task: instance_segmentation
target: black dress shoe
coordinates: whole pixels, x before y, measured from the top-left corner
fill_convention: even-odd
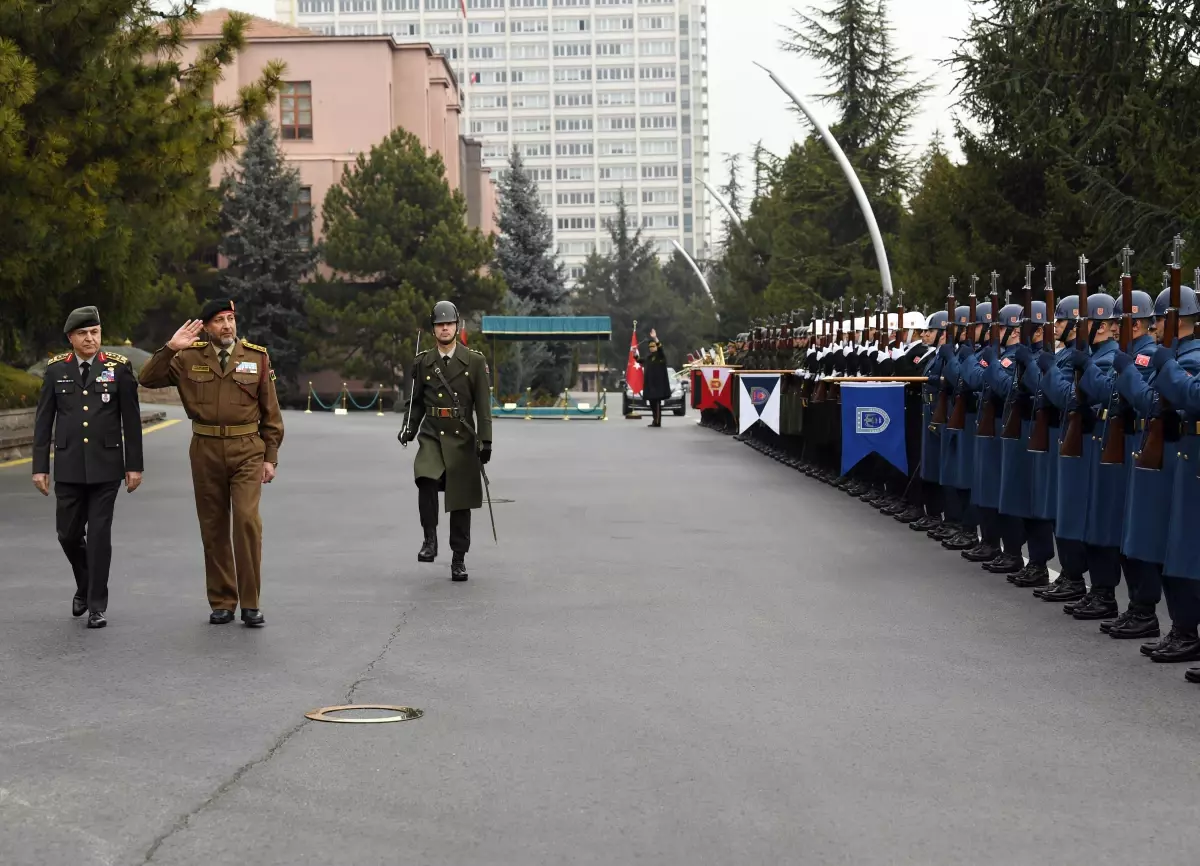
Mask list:
[[[983,563],[994,559],[1000,554],[1000,550],[995,546],[986,542],[982,542],[972,548],[962,551],[960,555],[967,560],[972,562]]]
[[[1099,620],[1115,616],[1120,609],[1115,599],[1113,590],[1109,588],[1094,589],[1085,604],[1077,605],[1071,615],[1077,620]]]
[[[1050,583],[1048,569],[1043,565],[1030,564],[1021,572],[1013,576],[1013,585],[1024,588],[1047,587]]]
[[[1185,681],[1193,683],[1200,683],[1200,667],[1192,668],[1185,672]]]
[[[926,515],[919,517],[913,521],[908,523],[910,530],[920,532],[924,531],[927,532],[939,524],[931,517]]]
[[[247,609],[243,608],[241,612],[241,619],[244,624],[249,627],[260,627],[265,625],[265,618],[259,609]]]
[[[81,599],[77,596],[72,598],[72,617],[79,617],[87,612],[87,604],[85,599]]]
[[[1024,568],[1024,561],[1022,557],[1016,554],[1002,553],[990,561],[983,564],[983,568],[991,573],[1002,574],[1012,574],[1019,573]]]
[[[454,554],[451,567],[452,581],[461,582],[468,580],[468,575],[465,564],[465,554]]]
[[[99,611],[91,611],[88,616],[87,628],[92,629],[97,629],[106,627],[107,623],[104,613]]]
[[[1108,634],[1113,627],[1119,627],[1123,626],[1133,612],[1130,607],[1117,615],[1114,619],[1101,622],[1098,629],[1103,633]]]
[[[1163,663],[1174,663],[1200,660],[1200,639],[1195,628],[1188,629],[1176,628],[1176,638],[1165,646],[1151,653],[1150,657],[1153,661]]]
[[[231,610],[222,609],[212,610],[210,617],[210,624],[219,625],[231,623],[234,618],[234,612]]]
[[[1087,593],[1086,585],[1082,577],[1070,577],[1064,576],[1064,580],[1056,587],[1040,594],[1044,602],[1067,602],[1082,599]]]
[[[1136,610],[1132,608],[1126,611],[1124,622],[1115,622],[1108,632],[1110,637],[1116,639],[1135,639],[1155,637],[1161,634],[1159,622],[1157,617],[1153,610]]]
[[[1053,591],[1062,586],[1065,581],[1064,575],[1060,574],[1051,584],[1034,590],[1033,595],[1038,598],[1042,598],[1047,592]]]
[[[960,527],[948,522],[944,522],[927,530],[927,535],[931,538],[939,542],[947,540],[957,535],[962,531]]]
[[[904,524],[910,525],[920,519],[922,519],[921,514],[921,510],[917,508],[909,508],[893,515],[893,519]]]
[[[966,551],[974,548],[978,546],[979,542],[977,536],[973,533],[964,531],[941,542],[942,546],[950,550]]]
[[[435,561],[438,551],[438,547],[436,530],[430,531],[425,532],[424,540],[418,554],[418,561],[427,563]]]
[[[1166,635],[1161,637],[1158,641],[1148,642],[1141,645],[1139,652],[1146,656],[1152,656],[1152,654],[1160,649],[1164,648],[1175,640],[1176,634],[1176,628],[1173,626]]]

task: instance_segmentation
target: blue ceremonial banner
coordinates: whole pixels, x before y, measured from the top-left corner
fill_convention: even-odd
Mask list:
[[[841,384],[842,418],[842,450],[841,471],[843,475],[870,453],[877,453],[904,473],[908,472],[905,436],[904,409],[904,383],[850,383]]]

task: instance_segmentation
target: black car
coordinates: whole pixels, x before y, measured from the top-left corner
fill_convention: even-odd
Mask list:
[[[663,410],[672,411],[675,416],[680,417],[685,415],[688,401],[687,394],[690,384],[687,378],[683,377],[673,368],[668,368],[668,375],[671,386],[671,395],[663,403]],[[622,415],[627,416],[634,412],[643,411],[650,411],[649,403],[640,394],[636,395],[630,390],[626,381],[622,379],[619,384],[622,394]]]

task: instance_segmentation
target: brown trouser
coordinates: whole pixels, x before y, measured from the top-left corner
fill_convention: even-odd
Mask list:
[[[266,447],[258,435],[229,438],[217,438],[194,435],[189,450],[196,505],[204,552],[207,592],[211,608],[233,610],[240,604],[243,610],[259,608],[262,526],[259,510],[262,486],[261,476]]]

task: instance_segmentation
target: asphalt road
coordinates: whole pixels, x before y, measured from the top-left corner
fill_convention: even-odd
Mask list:
[[[1190,863],[1200,855],[1196,772],[1200,690],[1183,682],[1181,668],[1143,660],[1133,642],[1114,642],[840,494],[684,418],[647,431],[644,421],[498,421],[492,484],[499,547],[477,511],[468,584],[450,583],[448,561],[418,565],[419,528],[408,452],[395,443],[396,417],[288,414],[279,479],[264,492],[266,629],[209,626],[182,424],[148,435],[145,485],[118,500],[109,628],[90,632],[68,614],[73,584],[53,531],[53,502],[34,493],[25,465],[0,470],[0,863],[27,864],[624,864],[1003,864]],[[424,709],[424,719],[389,725],[339,725],[305,721],[306,710],[345,702],[402,704]]]

